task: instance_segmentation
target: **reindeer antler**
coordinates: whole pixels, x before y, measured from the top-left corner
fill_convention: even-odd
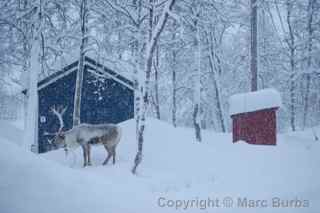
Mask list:
[[[60,107],[56,108],[56,106],[52,106],[54,107],[51,107],[51,112],[56,115],[59,121],[60,125],[58,132],[59,133],[61,132],[64,126],[63,118],[63,114],[64,114],[67,108],[67,107],[58,106]]]

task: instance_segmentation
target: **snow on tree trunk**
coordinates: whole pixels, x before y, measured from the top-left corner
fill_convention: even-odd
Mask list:
[[[146,118],[146,113],[149,102],[148,99],[150,83],[150,77],[152,66],[152,62],[155,49],[160,36],[164,28],[168,18],[168,14],[171,10],[176,0],[169,0],[164,7],[164,8],[158,22],[153,29],[152,25],[153,15],[153,11],[150,11],[149,16],[149,28],[149,37],[147,41],[145,53],[145,66],[144,81],[142,85],[140,90],[142,98],[140,102],[139,121],[137,143],[138,141],[138,150],[134,161],[134,165],[132,169],[132,173],[136,175],[137,168],[142,161],[142,156],[144,140],[144,134],[146,126],[145,122]],[[153,2],[154,1],[150,0],[151,6],[153,9]]]
[[[155,106],[157,120],[161,118],[160,113],[160,109],[159,92],[159,60],[159,48],[157,45],[156,50],[156,56],[154,62],[155,80],[154,84],[155,96]]]
[[[38,94],[38,75],[41,70],[41,65],[39,61],[39,57],[41,50],[41,37],[43,28],[42,23],[43,19],[42,12],[42,6],[46,3],[42,2],[45,0],[37,0],[37,10],[35,14],[36,18],[35,19],[35,34],[32,40],[30,55],[31,54],[30,62],[30,66],[28,71],[29,75],[27,81],[28,86],[27,97],[27,114],[25,123],[26,125],[24,131],[25,131],[24,135],[24,145],[29,150],[33,144],[35,148],[38,147],[38,143],[37,139],[38,133],[38,101],[39,103]],[[38,152],[38,150],[34,150],[32,151]]]
[[[171,76],[172,90],[172,107],[171,111],[172,115],[172,123],[175,128],[177,125],[177,117],[176,119],[177,113],[177,83],[176,79],[177,75],[177,70],[176,72],[177,66],[176,67],[177,61],[177,56],[178,50],[177,50],[174,48],[172,48],[172,57],[170,65],[172,74]],[[176,39],[176,34],[175,30],[177,29],[177,25],[175,20],[173,23],[173,29],[175,29],[172,34],[172,41],[175,41]]]
[[[87,25],[86,27],[87,21],[87,14],[88,10],[87,5],[87,0],[82,0],[81,3],[80,13],[81,29],[81,35],[80,54],[78,67],[78,71],[77,73],[75,89],[74,100],[73,121],[73,126],[79,125],[81,122],[81,114],[80,116],[81,110],[81,98],[83,82],[84,65],[85,55],[85,50],[87,42]]]
[[[40,50],[40,43],[36,40],[35,40],[32,46],[31,53],[31,58],[29,72],[28,88],[27,97],[27,113],[25,133],[25,138],[24,136],[25,141],[24,143],[26,147],[26,148],[30,150],[32,144],[34,144],[37,148],[37,131],[38,109],[38,92],[37,88],[38,78],[38,74],[40,71],[40,64],[38,59]]]
[[[312,29],[313,17],[315,0],[309,0],[308,5],[308,12],[307,29],[308,33],[307,48],[307,69],[308,73],[306,75],[306,88],[304,100],[304,104],[303,121],[303,128],[305,128],[308,115],[309,105],[309,95],[310,91],[311,77],[309,72],[311,67],[312,51],[312,46],[313,28]]]
[[[250,65],[251,73],[251,91],[255,91],[258,89],[257,80],[258,70],[257,50],[258,52],[257,43],[257,0],[251,0],[251,14],[250,18],[251,24],[251,46],[250,44],[251,52],[251,61]]]
[[[138,135],[139,120],[140,104],[140,99],[139,82],[138,75],[139,71],[138,62],[139,62],[138,46],[138,41],[135,42],[134,53],[135,60],[134,79],[134,116],[136,123],[136,135]]]
[[[220,123],[221,130],[224,132],[226,131],[226,127],[222,105],[221,91],[219,75],[222,71],[221,64],[221,62],[215,51],[214,45],[213,44],[213,40],[215,39],[211,31],[209,39],[208,36],[206,38],[210,48],[209,59],[209,65],[214,85],[216,103],[217,107],[218,115]],[[216,66],[214,65],[217,64]]]
[[[134,93],[134,118],[136,122],[136,139],[138,142],[138,135],[139,125],[140,115],[139,117],[140,111],[140,104],[141,98],[140,96],[141,92],[139,91],[140,87],[140,82],[141,80],[139,79],[141,75],[140,72],[140,60],[141,62],[140,47],[141,43],[140,42],[140,31],[139,27],[141,26],[133,26],[136,28],[137,32],[134,37],[135,38],[133,42],[132,51],[133,60],[134,66],[134,77],[133,81]],[[137,19],[136,21],[140,20],[141,16],[142,6],[142,1],[140,0],[138,1],[133,1],[133,5],[136,13],[137,15]]]
[[[200,33],[200,29],[199,24],[197,19],[195,26],[196,30],[196,41],[197,51],[194,53],[196,54],[195,59],[197,62],[197,71],[195,81],[194,101],[193,118],[193,123],[195,130],[195,134],[197,142],[201,142],[201,128],[200,124],[201,116],[201,52]],[[197,18],[199,18],[199,14],[197,14]]]
[[[30,63],[29,65],[30,55],[30,51],[28,47],[30,42],[27,37],[28,26],[27,23],[24,22],[22,25],[22,29],[25,34],[23,37],[23,76],[22,78],[26,77],[26,79],[22,79],[26,84],[26,88],[29,88],[29,84],[28,86],[30,79],[29,70],[28,70]],[[27,119],[28,115],[28,98],[26,98],[26,100],[24,102],[24,129],[26,129],[28,125]],[[28,2],[29,1],[25,0],[21,3],[22,8],[21,8],[23,11],[27,9],[28,3]]]
[[[140,105],[140,100],[141,100],[140,96],[141,92],[139,90],[140,86],[139,81],[139,57],[140,59],[139,52],[139,42],[137,39],[134,43],[133,52],[135,62],[134,77],[134,116],[136,123],[136,134],[138,137],[138,131],[139,123],[140,117],[139,119]]]
[[[295,122],[296,114],[296,96],[295,92],[296,88],[295,75],[296,77],[295,62],[295,49],[296,49],[295,45],[295,41],[294,32],[293,33],[291,18],[292,6],[288,1],[287,4],[287,22],[289,33],[289,37],[288,41],[287,41],[290,53],[289,52],[290,68],[290,72],[291,70],[290,77],[290,84],[289,88],[290,96],[290,124],[293,132],[294,131],[296,130]]]
[[[199,108],[199,104],[197,102],[194,107],[193,116],[193,123],[195,131],[196,140],[199,142],[201,142],[201,132],[199,117],[200,112]]]
[[[172,57],[173,57],[172,62],[172,122],[174,127],[176,127],[177,126],[176,121],[177,103],[176,94],[177,90],[176,73],[176,54],[175,50],[173,50]]]

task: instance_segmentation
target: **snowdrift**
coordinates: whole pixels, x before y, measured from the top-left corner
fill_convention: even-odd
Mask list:
[[[8,141],[13,142],[20,145],[23,143],[23,131],[21,128],[22,125],[16,124],[6,121],[4,121],[0,120],[0,139]]]
[[[123,138],[119,145],[116,165],[101,166],[106,154],[102,147],[95,147],[92,151],[93,166],[88,168],[82,168],[82,155],[80,149],[65,156],[64,152],[60,150],[40,155],[27,152],[14,144],[0,139],[2,146],[0,153],[0,211],[4,213],[65,212],[89,213],[100,212],[177,212],[176,208],[184,212],[266,212],[319,212],[320,192],[319,151],[320,143],[314,141],[311,131],[300,132],[278,135],[278,145],[274,147],[249,145],[245,143],[232,144],[230,134],[220,134],[209,131],[203,131],[203,143],[199,144],[195,141],[192,129],[174,128],[169,124],[148,118],[143,162],[136,177],[130,173],[136,150],[134,121],[130,120],[121,124],[123,128]],[[284,202],[288,200],[308,200],[309,207],[284,207],[280,208],[262,207],[251,208],[235,206],[238,198],[245,198],[254,200],[265,199],[269,201],[275,197],[281,198]],[[226,196],[235,200],[232,208],[226,208],[222,206],[211,208],[207,206],[206,211],[198,206],[189,207],[185,210],[181,207],[166,205],[163,199],[159,204],[159,198],[175,201],[179,200],[220,199],[221,203]]]
[[[13,144],[1,141],[2,147],[0,157],[0,166],[1,170],[0,181],[0,212],[5,213],[35,213],[39,212],[46,213],[57,212],[66,213],[75,212],[79,213],[110,212],[130,212],[131,207],[122,204],[126,202],[124,199],[130,199],[137,203],[143,203],[139,197],[129,197],[127,193],[133,194],[130,188],[119,188],[113,185],[110,178],[91,174],[84,170],[73,170],[62,166],[52,161],[46,160],[39,156],[29,153]]]

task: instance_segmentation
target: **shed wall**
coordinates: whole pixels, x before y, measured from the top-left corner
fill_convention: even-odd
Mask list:
[[[39,154],[53,149],[52,145],[48,144],[48,139],[53,137],[44,135],[45,132],[56,132],[59,128],[59,122],[57,118],[54,114],[50,112],[50,108],[55,105],[67,107],[67,110],[64,115],[64,130],[72,129],[72,122],[74,95],[75,89],[76,73],[76,69],[69,74],[61,78],[47,86],[39,90],[39,105],[38,128],[38,134]]]
[[[88,67],[86,67],[84,75],[84,84],[83,88],[81,106],[81,122],[94,124],[109,123],[118,123],[130,119],[134,117],[134,95],[132,90],[120,83],[110,78],[99,77],[91,72],[88,71]]]
[[[84,123],[98,124],[105,123],[118,123],[130,119],[134,117],[134,91],[115,80],[110,78],[99,77],[88,70],[88,66],[85,67],[82,96],[81,99],[81,122]],[[50,112],[50,108],[55,105],[67,107],[67,110],[64,115],[65,130],[71,129],[72,127],[75,85],[77,71],[76,67],[73,71],[66,75],[51,83],[39,90],[39,105],[38,128],[38,135],[39,153],[50,151],[55,148],[47,140],[53,137],[43,134],[46,132],[52,133],[57,131],[59,128],[59,122],[56,116]]]
[[[245,141],[250,144],[276,145],[276,108],[271,108],[273,109],[268,109],[234,115],[232,116],[233,124],[233,142],[237,142],[237,141],[241,140]]]

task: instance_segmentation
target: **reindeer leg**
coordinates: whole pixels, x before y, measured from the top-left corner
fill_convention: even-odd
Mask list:
[[[87,165],[87,155],[86,146],[84,145],[80,146],[82,147],[83,153],[84,162],[83,167],[86,167]]]
[[[91,150],[91,147],[88,143],[87,145],[87,165],[89,166],[93,165],[91,163],[91,158],[90,154]]]
[[[115,147],[113,147],[112,150],[113,160],[113,164],[115,164],[116,152]]]
[[[110,149],[106,147],[108,146],[104,146],[108,153],[108,155],[104,162],[103,161],[103,165],[106,165],[108,162],[111,156],[112,155],[110,150],[108,150]]]

